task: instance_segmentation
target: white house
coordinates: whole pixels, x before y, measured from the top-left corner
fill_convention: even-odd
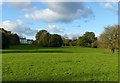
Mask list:
[[[25,38],[20,38],[20,44],[27,44],[27,39]]]
[[[33,42],[33,40],[27,39],[27,44],[32,44]]]
[[[20,44],[32,44],[33,42],[33,40],[28,39],[24,38],[20,38]]]

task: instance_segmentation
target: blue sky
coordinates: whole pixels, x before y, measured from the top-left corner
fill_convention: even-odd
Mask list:
[[[104,31],[104,27],[108,26],[109,25],[113,25],[118,24],[118,13],[117,15],[118,9],[118,4],[113,2],[83,2],[85,3],[77,2],[57,2],[53,3],[49,2],[48,3],[42,2],[6,2],[2,4],[0,4],[0,5],[2,8],[2,21],[0,26],[6,29],[18,34],[23,37],[25,37],[31,39],[35,39],[35,35],[37,31],[44,29],[54,34],[55,33],[60,34],[63,36],[68,36],[69,38],[76,37],[80,36],[86,32],[86,31],[93,32],[98,36]]]

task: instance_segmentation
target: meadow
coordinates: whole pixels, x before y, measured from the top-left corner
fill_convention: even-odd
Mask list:
[[[118,79],[118,55],[116,51],[114,54],[110,53],[104,53],[104,49],[100,48],[95,48],[75,47],[71,47],[51,48],[41,48],[37,46],[33,45],[19,45],[15,46],[12,46],[8,49],[2,50],[2,67],[3,81],[117,81]]]

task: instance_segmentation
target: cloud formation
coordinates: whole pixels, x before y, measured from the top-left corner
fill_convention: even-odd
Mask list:
[[[5,0],[2,2],[31,2],[29,1],[36,2],[119,2],[119,0]],[[2,1],[3,0],[1,0],[1,1]]]
[[[63,29],[58,27],[55,25],[48,25],[47,30],[52,32],[59,33],[63,33]]]
[[[118,15],[118,5],[117,7],[118,3],[116,2],[105,2],[101,4],[102,7],[109,10],[110,11]]]
[[[20,36],[31,36],[35,35],[36,31],[37,33],[38,31],[39,30],[35,29],[25,26],[21,26],[23,27],[20,26],[16,28],[14,28],[14,32],[18,33]]]
[[[47,4],[48,8],[41,10],[36,10],[31,13],[29,13],[25,14],[26,19],[27,18],[30,18],[37,21],[42,20],[46,22],[70,22],[76,19],[87,18],[91,16],[95,16],[94,15],[91,9],[90,8],[85,6],[84,3],[72,2],[50,2],[48,3],[47,1],[46,6]]]
[[[101,7],[106,8],[112,8],[113,7],[111,3],[108,2],[101,5],[103,6]]]
[[[1,23],[0,22],[0,27],[5,29],[6,30],[11,31],[18,34],[20,36],[32,36],[39,30],[31,28],[26,26],[22,26],[22,24],[23,24],[21,20],[18,19],[16,22],[12,22],[8,20],[4,21]]]
[[[13,1],[15,2],[6,2],[7,4],[8,5],[16,9],[21,10],[26,10],[24,11],[34,9],[35,7],[30,1],[24,2],[20,1],[22,2],[17,2]]]
[[[67,34],[64,34],[63,37],[65,37],[66,39],[66,37],[70,39],[76,39],[81,35],[79,33],[75,33],[71,32]]]
[[[119,2],[119,0],[89,0],[92,2]],[[83,0],[87,2],[89,1],[85,0]]]
[[[48,9],[40,10],[36,10],[30,14],[25,14],[26,19],[27,18],[30,18],[37,21],[42,20],[46,21],[47,22],[57,21],[57,19],[61,19],[60,18],[59,14],[56,13],[47,8]]]
[[[31,2],[33,0],[5,0],[2,2]]]

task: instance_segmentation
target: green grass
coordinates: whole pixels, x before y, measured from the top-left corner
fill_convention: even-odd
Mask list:
[[[118,56],[117,52],[113,54],[109,53],[104,53],[104,49],[98,48],[93,48],[75,47],[71,47],[51,48],[41,48],[37,46],[31,45],[20,45],[16,46],[13,46],[8,49],[4,50],[3,49],[2,59],[3,61],[2,66],[3,72],[2,70],[3,76],[3,81],[16,81],[14,80],[21,81],[26,81],[24,80],[33,81],[49,81],[53,80],[58,81],[101,81],[117,81],[118,79]]]

